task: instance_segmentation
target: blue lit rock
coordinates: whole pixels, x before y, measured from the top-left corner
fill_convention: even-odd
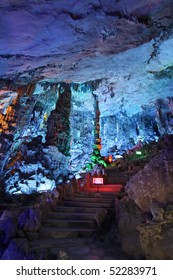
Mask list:
[[[172,97],[162,99],[158,99],[152,104],[141,107],[141,111],[131,116],[128,116],[126,111],[116,113],[116,115],[106,116],[103,115],[101,118],[101,133],[102,143],[103,147],[101,152],[103,155],[107,155],[111,154],[115,156],[120,153],[121,155],[125,151],[132,148],[137,145],[140,138],[143,143],[149,143],[153,141],[158,141],[160,135],[172,133],[172,110],[170,105],[172,101]],[[111,111],[111,105],[110,108]]]
[[[67,175],[68,171],[69,157],[68,157],[64,155],[59,151],[57,147],[53,146],[48,146],[45,148],[43,148],[43,164],[44,164],[46,171],[47,169],[50,175],[51,173],[52,178],[56,180],[60,174],[62,174]]]
[[[37,173],[39,169],[43,170],[44,168],[41,163],[32,163],[26,164],[22,163],[19,167],[20,172],[26,174]]]
[[[19,178],[19,173],[17,172],[13,174],[14,175],[10,177],[5,181],[6,187],[6,191],[10,193],[11,194],[16,191],[16,186],[18,182],[20,177]]]
[[[50,114],[53,109],[55,109],[56,104],[58,97],[58,92],[57,87],[58,85],[50,87],[49,86],[45,87],[45,83],[38,83],[33,90],[31,100],[28,96],[28,99],[24,94],[24,96],[20,98],[20,105],[21,103],[20,109],[18,113],[19,114],[18,119],[19,135],[15,138],[19,138],[21,137],[27,141],[31,141],[34,137],[42,136],[42,142],[46,142],[47,125],[47,121]]]
[[[51,179],[43,178],[42,181],[37,188],[37,191],[40,192],[44,192],[50,190],[52,190],[56,187],[55,182],[56,181],[49,180]]]
[[[53,190],[56,186],[55,181],[53,180],[48,179],[45,175],[44,177],[41,173],[37,176],[36,174],[35,178],[36,177],[35,179],[34,176],[27,178],[29,179],[22,179],[15,183],[14,183],[13,179],[13,175],[10,179],[11,179],[11,183],[13,180],[13,184],[10,185],[12,186],[9,186],[8,181],[6,181],[7,189],[6,187],[6,192],[8,192],[11,194],[31,194],[34,192],[45,192],[49,190]],[[15,181],[15,178],[14,179]]]
[[[12,102],[17,96],[18,95],[17,92],[10,91],[6,90],[0,90],[0,113],[6,114],[6,110],[9,105],[11,105]]]
[[[19,189],[21,193],[24,194],[31,194],[33,190],[34,192],[34,189],[31,189],[28,185],[26,180],[26,184],[25,181],[23,183],[19,182],[17,187],[18,191]]]
[[[85,167],[86,163],[90,162],[90,158],[93,151],[94,137],[94,99],[92,95],[92,89],[86,84],[82,84],[78,86],[76,90],[72,86],[72,107],[70,117],[71,138],[70,153],[71,157],[69,167],[70,171],[78,171]]]

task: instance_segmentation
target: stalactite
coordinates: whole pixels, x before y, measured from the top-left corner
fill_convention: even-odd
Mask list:
[[[17,92],[18,94],[12,102],[6,109],[4,114],[0,114],[0,121],[1,145],[0,149],[1,155],[0,161],[1,165],[0,173],[2,174],[8,164],[9,159],[17,148],[21,143],[22,139],[22,135],[20,135],[24,126],[27,124],[29,125],[30,118],[32,107],[32,103],[25,104],[24,99],[30,99],[35,89],[35,84],[30,84],[22,86],[16,85],[11,81],[7,81],[9,82],[3,85],[2,89],[13,91]]]

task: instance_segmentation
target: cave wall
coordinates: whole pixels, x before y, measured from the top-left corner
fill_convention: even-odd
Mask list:
[[[16,87],[16,92],[10,93],[10,99],[7,93],[1,92],[8,97],[5,105],[1,106],[1,167],[1,173],[4,178],[6,191],[11,194],[30,193],[34,191],[42,191],[50,189],[57,184],[69,179],[70,174],[79,172],[89,162],[93,150],[94,138],[94,120],[95,116],[94,105],[94,99],[92,93],[92,88],[90,84],[68,84],[64,83],[52,84],[44,82],[33,85]]]
[[[10,83],[9,85],[5,85],[4,87],[6,95],[9,93],[10,99],[5,102],[3,97],[0,115],[1,120],[0,124],[1,140],[1,160],[2,162],[5,154],[7,156],[6,152],[8,151],[9,155],[15,151],[21,143],[26,142],[30,142],[34,138],[39,136],[42,137],[42,142],[44,143],[46,139],[47,127],[46,123],[49,115],[52,110],[55,106],[57,98],[57,92],[55,87],[47,87],[39,85],[29,84],[25,86],[17,85]],[[1,93],[5,92],[1,89]],[[5,161],[2,165],[6,164]],[[12,89],[10,92],[10,88]],[[15,98],[11,97],[15,96]]]
[[[152,44],[145,44],[135,49],[123,53],[124,58],[122,61],[122,54],[117,55],[116,59],[113,59],[117,71],[111,70],[109,78],[102,79],[94,93],[98,97],[100,112],[100,118],[101,122],[100,133],[102,141],[102,155],[108,155],[112,153],[116,154],[116,149],[121,152],[130,148],[138,142],[138,135],[146,142],[157,140],[160,135],[172,133],[172,111],[172,100],[173,96],[172,89],[172,55],[170,52],[170,47],[173,41],[171,35],[168,40],[159,45],[155,54],[153,51],[152,59],[148,55],[152,47]],[[116,66],[121,64],[122,68],[118,70]],[[130,64],[133,58],[133,65]],[[169,41],[169,45],[165,43]]]
[[[144,166],[140,168],[136,174],[133,174],[125,186],[126,195],[120,200],[116,199],[116,213],[117,223],[122,239],[122,246],[124,251],[129,254],[134,255],[137,259],[142,258],[156,260],[173,260],[172,240],[173,220],[173,149],[173,135],[165,135],[160,138],[157,144],[157,151]]]
[[[51,118],[51,113],[56,109],[56,105],[61,102],[61,97],[59,100],[59,94],[60,86],[57,84],[41,83],[35,84],[30,84],[26,86],[19,86],[11,84],[7,87],[16,89],[16,98],[6,104],[6,111],[3,107],[0,114],[4,121],[1,122],[1,179],[7,192],[14,194],[26,193],[27,194],[37,191],[41,192],[55,187],[55,179],[62,173],[67,172],[68,158],[59,150],[57,146],[51,146],[48,140],[50,139],[46,136],[51,132],[46,128],[50,127],[49,123]],[[67,96],[69,99],[69,91]],[[66,105],[63,104],[65,109]]]
[[[116,115],[106,116],[101,116],[101,128],[102,150],[102,154],[107,156],[111,154],[115,156],[120,153],[121,154],[130,149],[134,147],[139,141],[141,139],[143,143],[149,143],[153,141],[157,141],[161,135],[173,133],[173,109],[172,107],[173,97],[168,97],[163,99],[158,99],[151,105],[146,105],[141,108],[141,112],[139,112],[131,116],[127,116],[127,112],[119,111]],[[113,106],[109,106],[110,112]]]
[[[159,98],[153,99],[149,102],[145,104],[138,104],[136,100],[128,99],[126,104],[126,99],[119,99],[121,92],[116,82],[112,83],[112,76],[109,81],[101,80],[79,84],[71,83],[56,83],[42,82],[19,87],[15,86],[9,98],[9,93],[1,91],[2,94],[6,94],[6,103],[1,105],[1,172],[5,177],[5,185],[9,184],[7,190],[12,193],[21,192],[21,187],[25,193],[30,185],[31,187],[29,192],[40,190],[44,190],[43,184],[47,184],[47,190],[58,183],[68,179],[71,173],[75,174],[81,172],[86,165],[91,162],[92,155],[96,136],[96,126],[97,106],[99,109],[99,118],[100,122],[99,131],[99,142],[101,138],[101,156],[113,155],[115,157],[134,147],[141,139],[143,143],[157,141],[160,136],[166,134],[172,134],[173,128],[173,99],[170,88],[162,89],[162,95],[158,95]],[[169,85],[173,78],[161,76],[157,82]],[[146,94],[144,100],[149,101],[150,95]],[[134,81],[129,79],[129,83],[135,82]]]

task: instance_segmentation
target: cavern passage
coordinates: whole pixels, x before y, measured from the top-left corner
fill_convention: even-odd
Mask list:
[[[165,259],[173,259],[173,109],[173,0],[61,0],[5,0],[0,3],[1,16],[0,21],[0,259],[7,259]],[[104,185],[92,183],[94,178],[102,180]]]

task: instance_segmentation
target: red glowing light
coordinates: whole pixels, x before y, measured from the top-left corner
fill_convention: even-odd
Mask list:
[[[108,160],[110,163],[113,162],[113,159],[111,155],[108,157]]]
[[[93,178],[93,184],[103,184],[103,178]]]

